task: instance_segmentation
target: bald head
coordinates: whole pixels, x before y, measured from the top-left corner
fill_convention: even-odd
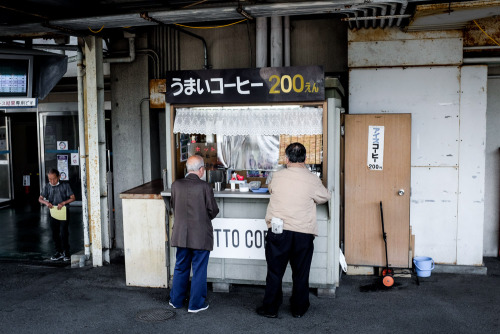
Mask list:
[[[202,177],[204,172],[202,169],[204,166],[204,161],[202,157],[198,155],[194,155],[190,157],[189,157],[186,163],[186,168],[188,173],[193,173],[197,174],[201,179],[201,175]]]

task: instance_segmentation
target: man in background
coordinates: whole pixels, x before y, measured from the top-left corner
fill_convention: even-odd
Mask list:
[[[68,183],[66,182],[60,182],[60,175],[58,169],[50,169],[47,176],[48,176],[49,183],[45,185],[39,197],[39,202],[45,205],[50,209],[55,209],[60,210],[75,200],[75,196]],[[55,245],[55,253],[51,258],[51,260],[56,261],[62,259],[65,261],[70,261],[69,236],[69,211],[67,207],[65,207],[66,213],[62,219],[57,219],[53,217],[53,213],[51,211],[50,224]]]
[[[172,288],[170,292],[170,305],[175,308],[181,308],[186,297],[191,268],[193,272],[191,283],[188,312],[195,313],[208,309],[209,305],[206,301],[207,293],[207,267],[210,253],[213,249],[213,229],[211,220],[215,218],[219,211],[212,188],[209,184],[201,179],[205,170],[204,161],[201,156],[195,155],[188,158],[186,168],[188,173],[184,179],[177,180],[173,183],[170,203],[174,213],[174,223],[172,229],[171,245],[177,247],[176,258]]]
[[[316,205],[324,203],[331,198],[329,191],[324,187],[320,179],[305,166],[306,150],[301,143],[292,143],[285,149],[287,168],[273,174],[272,180],[268,187],[271,195],[265,219],[269,229],[266,238],[266,246],[265,250],[267,266],[266,288],[262,307],[257,308],[257,314],[271,318],[276,318],[283,298],[282,291],[282,279],[289,261],[291,266],[293,283],[292,294],[290,301],[291,312],[294,317],[302,317],[307,311],[310,305],[309,300],[309,276],[314,247],[313,241],[318,232],[316,217]],[[282,222],[281,228],[271,228],[274,221]]]

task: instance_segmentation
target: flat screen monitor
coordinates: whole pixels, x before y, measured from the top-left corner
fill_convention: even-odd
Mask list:
[[[26,97],[31,98],[32,96],[33,60],[33,56],[23,55],[0,54],[0,98],[9,97]]]

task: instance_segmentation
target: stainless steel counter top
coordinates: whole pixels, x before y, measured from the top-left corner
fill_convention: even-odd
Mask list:
[[[217,198],[248,198],[252,199],[259,198],[270,198],[270,196],[269,192],[263,193],[255,193],[251,191],[247,192],[241,192],[237,190],[232,191],[228,189],[227,190],[219,191],[214,191],[214,196]],[[161,192],[161,196],[168,197],[172,196],[171,195],[171,191],[169,188],[168,190]]]

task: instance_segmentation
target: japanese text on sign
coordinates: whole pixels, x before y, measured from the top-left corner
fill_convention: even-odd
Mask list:
[[[384,126],[369,126],[368,137],[368,148],[367,165],[368,169],[373,170],[383,170],[384,144]]]
[[[224,94],[224,89],[231,88],[236,88],[238,94],[250,94],[249,88],[254,87],[262,87],[264,83],[258,82],[254,83],[247,80],[242,81],[238,75],[236,78],[236,83],[224,83],[223,78],[212,78],[208,80],[201,81],[201,79],[196,79],[190,78],[183,81],[179,78],[172,78],[173,84],[170,86],[173,90],[173,96],[177,96],[183,93],[184,94],[189,96],[195,94],[200,95],[204,93],[206,88],[207,93],[214,94]]]
[[[166,100],[171,103],[242,102],[250,99],[254,102],[292,101],[315,101],[324,100],[324,74],[321,66],[308,66],[304,67],[293,67],[221,70],[187,71],[168,72]]]
[[[0,98],[0,107],[11,108],[25,108],[36,107],[37,105],[37,99],[35,98]]]
[[[210,255],[211,258],[255,259],[265,260],[265,238],[268,230],[264,219],[238,219],[216,218],[212,221],[214,232],[214,248]]]

